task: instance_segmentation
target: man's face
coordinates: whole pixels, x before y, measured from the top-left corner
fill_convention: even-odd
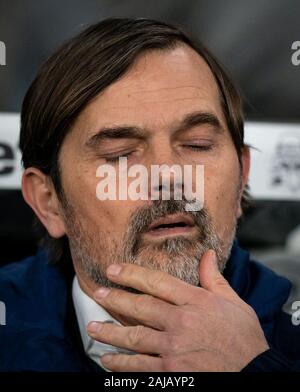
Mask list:
[[[67,203],[63,203],[64,221],[75,269],[95,283],[113,286],[105,277],[105,269],[110,263],[130,262],[166,271],[192,284],[198,285],[198,265],[201,257],[208,248],[215,248],[222,270],[230,252],[239,210],[242,185],[241,180],[242,176],[237,154],[223,115],[217,85],[209,68],[199,55],[187,46],[180,46],[170,51],[153,51],[139,57],[130,71],[93,100],[80,115],[61,146],[60,161],[62,186]],[[134,164],[141,164],[150,170],[151,165],[204,165],[204,209],[198,212],[185,212],[185,201],[163,200],[113,200],[99,201],[96,196],[96,189],[100,179],[95,176],[98,166],[108,163],[118,167],[116,159],[121,156],[128,156],[128,167]],[[154,223],[165,224],[160,226]]]

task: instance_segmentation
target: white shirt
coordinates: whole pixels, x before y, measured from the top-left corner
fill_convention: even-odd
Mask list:
[[[72,288],[72,296],[80,331],[81,337],[86,354],[106,371],[110,371],[109,369],[105,368],[101,362],[101,356],[107,353],[118,353],[135,354],[134,352],[97,341],[90,337],[87,332],[87,325],[92,321],[97,321],[113,323],[120,325],[122,324],[114,319],[107,311],[91,298],[83,292],[79,285],[77,277],[75,275]]]

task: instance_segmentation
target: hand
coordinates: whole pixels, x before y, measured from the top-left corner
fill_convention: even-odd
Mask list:
[[[204,254],[199,267],[200,287],[193,286],[164,272],[151,270],[130,264],[111,265],[106,272],[109,280],[124,286],[134,288],[146,294],[135,294],[117,289],[103,289],[105,296],[101,297],[101,289],[95,292],[95,300],[109,312],[121,315],[131,320],[133,325],[123,326],[95,322],[89,323],[88,332],[92,338],[105,343],[135,351],[137,355],[115,354],[102,356],[101,360],[104,366],[113,371],[240,371],[255,357],[269,348],[254,310],[235,293],[218,269],[215,253],[211,250]]]

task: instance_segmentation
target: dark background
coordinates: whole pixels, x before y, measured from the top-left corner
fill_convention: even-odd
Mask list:
[[[7,50],[7,66],[0,69],[0,112],[20,112],[23,97],[39,66],[51,53],[62,42],[80,31],[89,24],[111,16],[149,17],[181,25],[199,37],[223,63],[241,89],[245,101],[246,119],[251,120],[285,122],[300,122],[300,68],[291,64],[291,43],[300,39],[300,0],[212,0],[208,1],[194,0],[131,1],[103,0],[72,1],[2,0],[0,4],[0,40],[5,42]],[[300,223],[300,202],[268,201],[254,201],[252,207],[247,211],[239,229],[239,239],[244,246],[256,250],[263,259],[267,260],[273,250],[279,249],[276,254],[279,261],[274,264],[278,271],[284,270],[286,275],[299,279],[300,261],[288,259],[284,248],[288,234]],[[20,192],[1,190],[0,195],[0,231],[1,263],[17,259],[33,252],[36,246],[32,229],[32,212],[25,206]]]
[[[7,66],[0,69],[0,111],[19,111],[24,94],[42,61],[63,41],[77,33],[89,24],[111,16],[131,16],[156,18],[181,25],[196,35],[210,48],[229,70],[240,87],[247,102],[246,109],[248,119],[299,121],[300,72],[298,67],[293,66],[291,62],[291,43],[300,39],[300,0],[174,0],[134,0],[130,1],[104,0],[0,0],[0,40],[5,42],[7,47]]]

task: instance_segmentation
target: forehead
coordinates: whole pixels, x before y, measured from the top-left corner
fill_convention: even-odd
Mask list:
[[[88,137],[90,132],[104,125],[130,124],[152,129],[156,127],[162,128],[180,120],[187,113],[198,110],[214,113],[225,128],[225,122],[223,116],[217,84],[211,71],[205,61],[192,49],[185,45],[181,45],[171,50],[160,51],[156,50],[140,55],[131,68],[121,79],[113,83],[94,99],[81,113],[75,123],[74,129],[81,128],[81,137]]]

